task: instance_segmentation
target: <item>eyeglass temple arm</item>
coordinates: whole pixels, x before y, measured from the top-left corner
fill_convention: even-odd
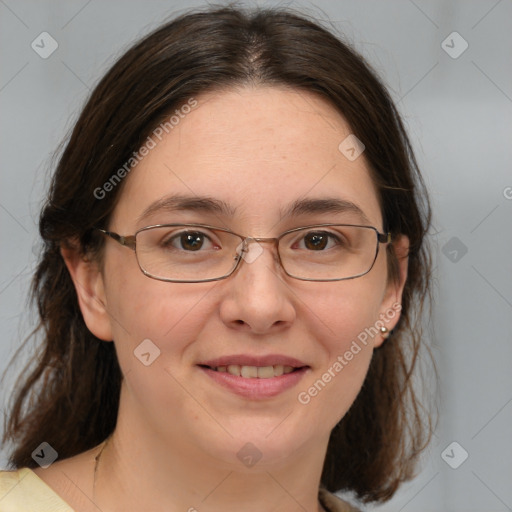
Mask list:
[[[97,230],[101,232],[110,237],[120,244],[124,246],[126,246],[134,250],[136,245],[135,236],[122,236],[116,233],[97,228]]]
[[[390,232],[386,233],[377,233],[379,243],[389,243],[392,241],[392,237]]]

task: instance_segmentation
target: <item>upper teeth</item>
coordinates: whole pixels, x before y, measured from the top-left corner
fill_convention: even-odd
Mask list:
[[[277,365],[261,367],[253,366],[229,365],[227,366],[218,366],[213,369],[219,372],[227,372],[233,375],[248,378],[270,378],[279,376],[290,373],[295,369],[291,366]]]

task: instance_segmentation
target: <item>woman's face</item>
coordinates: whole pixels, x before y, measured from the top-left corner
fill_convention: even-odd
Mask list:
[[[331,430],[347,412],[362,386],[374,348],[384,341],[374,328],[384,324],[390,331],[396,323],[403,282],[387,284],[385,245],[381,247],[372,271],[360,278],[334,282],[307,282],[287,277],[279,266],[272,244],[262,244],[263,251],[246,260],[228,279],[202,283],[168,283],[148,278],[140,271],[134,252],[107,238],[98,296],[108,314],[84,315],[90,329],[104,339],[113,339],[124,376],[121,411],[149,435],[170,446],[193,447],[224,464],[238,463],[237,455],[242,447],[250,455],[263,456],[259,464],[289,457],[306,448],[326,443]],[[146,226],[169,223],[200,223],[222,227],[251,237],[276,237],[288,229],[322,223],[370,224],[382,232],[383,223],[376,193],[364,156],[349,160],[338,147],[352,130],[329,104],[311,94],[280,88],[260,87],[235,90],[195,97],[199,104],[181,119],[156,145],[128,175],[108,229],[127,236]],[[288,376],[250,382],[244,377],[234,377],[242,384],[226,385],[229,377],[199,365],[222,358],[221,365],[248,363],[244,366],[268,366],[292,359],[303,369]],[[282,215],[293,203],[313,199],[335,199],[356,204],[368,220],[354,210],[340,211],[331,210],[304,211],[288,216]],[[175,195],[213,199],[225,205],[227,212],[200,207],[192,209],[148,208]],[[405,278],[405,259],[401,267]]]

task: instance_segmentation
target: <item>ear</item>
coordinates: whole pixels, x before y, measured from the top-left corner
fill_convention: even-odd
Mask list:
[[[409,256],[408,258],[410,244],[408,237],[404,235],[400,235],[397,239],[392,242],[394,251],[396,258],[396,280],[392,276],[388,278],[385,293],[382,300],[379,318],[379,326],[384,326],[390,331],[395,327],[400,318],[402,296],[407,277]],[[386,339],[380,333],[375,337],[374,344],[374,348],[381,346]],[[387,254],[388,259],[391,254]]]
[[[60,251],[74,284],[79,304],[85,323],[90,331],[98,338],[105,341],[112,341],[112,336],[111,325],[106,302],[103,278],[102,274],[97,264],[82,253],[77,242],[67,242],[61,246]]]

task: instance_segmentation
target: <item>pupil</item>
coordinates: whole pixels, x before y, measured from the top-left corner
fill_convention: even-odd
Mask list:
[[[202,234],[198,233],[191,233],[181,235],[181,239],[182,247],[186,249],[192,250],[194,251],[199,249],[203,246]]]
[[[315,234],[311,235],[307,235],[305,240],[305,244],[308,249],[322,249],[326,247],[328,237],[324,235],[318,234]]]

